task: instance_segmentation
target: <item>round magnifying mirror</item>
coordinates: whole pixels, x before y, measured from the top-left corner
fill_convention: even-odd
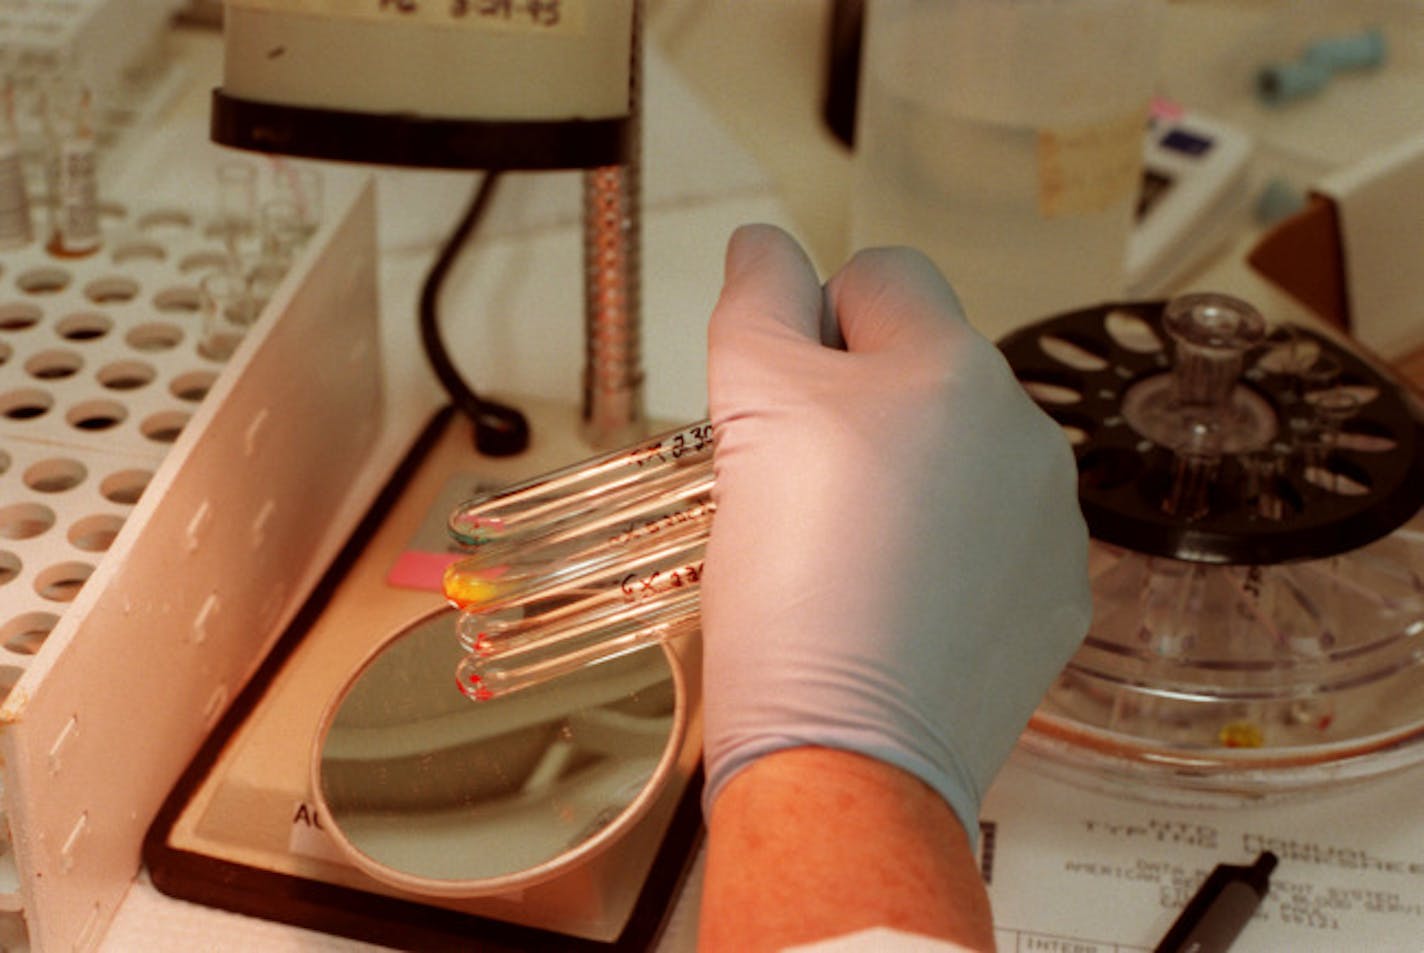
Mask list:
[[[681,670],[670,650],[657,644],[505,697],[474,703],[459,692],[452,673],[464,653],[454,636],[455,610],[443,609],[413,622],[376,648],[329,706],[322,719],[313,754],[313,789],[331,834],[352,864],[382,882],[431,896],[473,897],[512,892],[551,878],[613,843],[642,817],[675,765],[686,723]]]

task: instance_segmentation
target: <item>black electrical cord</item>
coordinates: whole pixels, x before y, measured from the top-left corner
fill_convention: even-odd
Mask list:
[[[448,238],[425,278],[419,302],[419,323],[424,350],[435,374],[455,408],[473,421],[476,450],[491,456],[506,456],[518,453],[527,448],[529,440],[529,426],[523,414],[517,409],[479,396],[465,381],[451,359],[440,335],[438,309],[438,301],[446,276],[474,229],[482,219],[495,192],[500,173],[491,171],[485,174],[475,192],[465,213]]]

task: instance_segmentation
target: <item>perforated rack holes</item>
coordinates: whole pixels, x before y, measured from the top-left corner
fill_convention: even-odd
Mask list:
[[[5,549],[0,549],[0,586],[4,586],[17,577],[22,567],[19,557],[14,553]]]
[[[45,533],[54,525],[56,518],[54,511],[46,505],[30,502],[24,502],[0,507],[0,537],[12,540],[26,540],[38,537]]]
[[[59,616],[49,612],[30,612],[13,618],[0,627],[0,644],[8,655],[30,656],[36,654],[46,638],[58,622]],[[0,677],[3,677],[4,690],[6,694],[18,678],[10,679],[11,664],[0,666]]]
[[[95,312],[78,312],[63,317],[55,324],[55,331],[61,338],[73,342],[83,342],[97,340],[107,335],[113,327],[113,321],[104,314]]]
[[[167,256],[167,252],[163,245],[151,240],[142,239],[123,242],[112,251],[112,261],[117,265],[146,261],[153,262],[162,262]]]
[[[79,519],[72,524],[67,535],[68,540],[75,548],[85,552],[101,553],[107,551],[123,526],[123,518],[109,514],[99,514]]]
[[[62,349],[50,349],[35,354],[25,362],[25,369],[30,376],[38,380],[57,380],[67,378],[78,372],[83,367],[84,361],[82,356],[72,350]]]
[[[152,476],[152,472],[141,470],[123,470],[110,475],[101,483],[101,492],[104,498],[110,502],[130,505],[137,502]]]
[[[0,699],[13,686],[107,553],[165,456],[219,377],[221,364],[197,352],[202,326],[202,299],[198,284],[204,272],[225,266],[226,254],[219,242],[205,235],[196,215],[175,207],[133,212],[116,205],[104,208],[105,250],[83,259],[57,259],[38,244],[0,255],[0,594]]]
[[[27,468],[23,477],[25,485],[36,492],[49,494],[63,492],[77,487],[86,477],[87,471],[83,463],[71,458],[56,457],[43,460]]]
[[[40,417],[47,413],[53,405],[54,401],[53,397],[48,391],[36,388],[19,388],[0,392],[0,417],[13,421],[25,421]]]
[[[148,385],[156,378],[157,372],[153,365],[144,361],[117,361],[105,365],[96,372],[96,378],[106,389],[120,391],[131,391]]]
[[[38,324],[43,316],[43,311],[36,306],[25,302],[9,302],[0,305],[0,332],[13,332],[26,330]]]
[[[55,295],[65,290],[72,282],[72,275],[67,269],[56,267],[37,267],[20,273],[16,279],[17,288],[25,294],[37,296]]]

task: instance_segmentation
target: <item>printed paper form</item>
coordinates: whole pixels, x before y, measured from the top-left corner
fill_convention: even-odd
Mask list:
[[[1424,949],[1424,771],[1417,769],[1355,786],[1244,807],[1179,808],[1097,793],[1049,777],[1025,755],[1017,752],[990,790],[982,812],[981,858],[990,887],[1000,953],[1150,953],[1205,876],[1218,863],[1248,863],[1267,848],[1280,857],[1267,899],[1232,948],[1232,953],[1332,953],[1369,950],[1373,953],[1421,953]]]

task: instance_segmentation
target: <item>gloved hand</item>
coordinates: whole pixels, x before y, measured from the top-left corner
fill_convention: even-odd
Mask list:
[[[926,257],[907,249],[876,249],[859,253],[822,289],[810,262],[791,238],[770,226],[753,226],[737,231],[728,248],[724,288],[709,328],[709,393],[714,432],[717,511],[706,556],[702,598],[707,807],[732,775],[762,755],[787,747],[818,746],[850,750],[896,765],[921,778],[945,798],[973,839],[981,798],[1042,695],[1084,635],[1091,610],[1086,571],[1087,536],[1076,498],[1076,469],[1064,434],[1026,395],[995,348],[967,324],[955,295]],[[837,317],[847,350],[822,346],[820,324],[825,307]]]

